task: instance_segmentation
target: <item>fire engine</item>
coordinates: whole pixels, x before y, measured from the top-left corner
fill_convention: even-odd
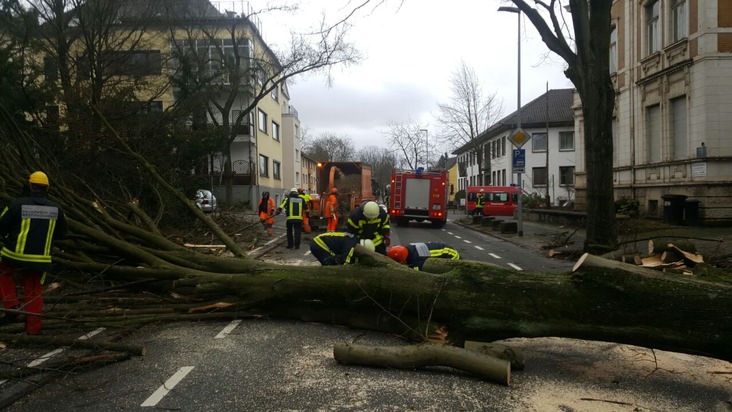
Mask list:
[[[447,222],[448,171],[425,171],[422,167],[415,170],[393,169],[389,194],[389,203],[388,207],[391,221],[395,222],[398,226],[404,226],[411,220],[416,220],[417,222],[430,221],[434,227],[441,227]]]

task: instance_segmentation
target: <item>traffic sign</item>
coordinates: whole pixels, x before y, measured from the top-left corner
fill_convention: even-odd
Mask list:
[[[526,132],[522,129],[518,128],[507,139],[518,149],[524,146],[524,145],[532,136]]]
[[[525,173],[525,149],[512,149],[513,156],[512,160],[513,172],[516,173]]]

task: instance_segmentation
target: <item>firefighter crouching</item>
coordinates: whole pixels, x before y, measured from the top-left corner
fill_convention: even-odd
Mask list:
[[[428,258],[442,258],[456,260],[460,258],[458,251],[442,242],[422,242],[418,243],[412,243],[405,246],[397,245],[389,249],[387,256],[401,264],[406,264],[411,268],[417,270],[421,270],[424,264]]]
[[[286,214],[287,242],[287,249],[299,249],[300,245],[302,231],[303,215],[307,210],[307,206],[302,198],[299,196],[296,188],[292,188],[289,193],[288,197],[283,200],[274,215],[279,215],[284,209]]]
[[[373,201],[366,201],[354,210],[349,217],[347,223],[347,231],[356,235],[361,239],[370,239],[374,243],[375,251],[386,256],[386,249],[390,243],[390,224],[388,214]]]
[[[355,235],[351,233],[337,232],[326,232],[317,236],[310,241],[310,249],[313,256],[323,265],[341,265],[350,264],[355,262],[354,252],[355,246],[359,244],[369,250],[374,251],[374,246],[372,240],[361,240]]]

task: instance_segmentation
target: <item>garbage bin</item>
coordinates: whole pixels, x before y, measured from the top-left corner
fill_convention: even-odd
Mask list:
[[[699,208],[700,200],[692,199],[687,199],[685,202],[685,221],[686,225],[694,226],[698,226],[700,222],[699,217]]]
[[[664,201],[664,223],[667,223],[675,225],[682,225],[683,220],[685,201],[687,197],[686,195],[666,194],[661,197]]]

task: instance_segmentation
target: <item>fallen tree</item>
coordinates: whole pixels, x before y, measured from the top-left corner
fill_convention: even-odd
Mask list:
[[[612,264],[580,265],[573,273],[524,273],[479,262],[430,259],[420,274],[359,248],[360,264],[339,267],[283,266],[248,258],[242,245],[196,208],[194,204],[156,172],[155,168],[131,150],[107,123],[107,131],[119,143],[118,149],[145,170],[148,175],[209,227],[220,245],[227,246],[229,257],[201,253],[167,237],[151,215],[133,202],[110,202],[82,195],[52,163],[41,163],[29,142],[34,140],[18,129],[1,129],[5,150],[0,151],[0,197],[5,200],[20,196],[29,170],[49,170],[52,177],[51,197],[67,211],[71,232],[69,238],[55,245],[54,260],[57,265],[56,280],[64,286],[47,295],[54,307],[46,313],[52,323],[72,322],[80,328],[99,326],[130,328],[152,322],[245,316],[280,316],[304,320],[336,323],[353,327],[400,334],[410,339],[423,340],[434,330],[443,327],[457,346],[467,340],[487,342],[505,338],[553,336],[618,342],[710,356],[732,361],[732,283],[642,271]],[[136,312],[128,317],[115,316],[115,310],[154,308],[163,306],[174,309],[170,314]],[[212,314],[201,313],[195,308],[203,308]]]

